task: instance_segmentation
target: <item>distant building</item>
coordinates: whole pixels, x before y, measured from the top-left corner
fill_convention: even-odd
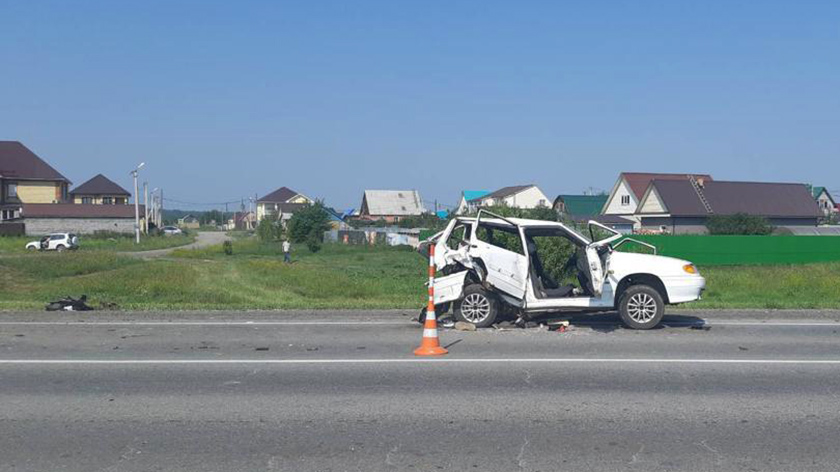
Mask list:
[[[609,195],[603,195],[560,195],[556,197],[553,203],[553,208],[561,217],[570,219],[576,221],[588,220],[600,215]]]
[[[479,208],[471,202],[480,200],[483,197],[491,193],[490,191],[482,190],[465,190],[461,192],[461,198],[455,212],[458,215],[462,215],[476,212]]]
[[[135,209],[133,205],[81,205],[70,203],[51,204],[47,203],[24,203],[22,207],[22,214],[25,225],[25,232],[29,235],[41,235],[58,232],[70,232],[78,234],[92,234],[98,232],[109,232],[129,234],[135,233]],[[140,204],[140,225],[143,225],[144,206]]]
[[[177,226],[183,229],[200,229],[200,220],[196,217],[192,215],[185,215],[185,216],[177,220]]]
[[[261,221],[267,216],[277,217],[282,223],[286,221],[297,211],[305,205],[310,204],[314,204],[314,200],[302,194],[287,187],[282,187],[257,200],[256,205],[256,215],[257,221]]]
[[[622,172],[619,176],[607,198],[601,213],[611,215],[623,215],[632,219],[644,194],[653,180],[669,180],[688,181],[691,174],[648,173]],[[702,182],[709,182],[713,180],[712,175],[702,174],[693,174],[696,180]]]
[[[549,207],[549,202],[548,197],[535,185],[520,185],[516,186],[505,187],[480,197],[468,200],[468,204],[474,206],[475,208],[504,205],[512,208],[531,209],[541,207]]]
[[[397,222],[406,217],[422,215],[426,210],[422,202],[419,192],[412,190],[365,190],[360,209],[358,218],[362,220],[383,220],[389,223]]]
[[[0,223],[22,218],[22,204],[48,204],[64,202],[68,199],[68,188],[71,182],[60,173],[21,143],[16,141],[0,141]]]
[[[128,204],[131,194],[126,190],[102,174],[98,174],[89,180],[70,191],[71,201],[76,204],[86,204],[123,205]]]
[[[808,187],[804,184],[788,183],[745,182],[689,180],[665,180],[653,179],[640,200],[635,217],[640,222],[641,230],[678,234],[707,232],[706,221],[712,215],[731,215],[740,213],[765,217],[774,226],[793,229],[816,226],[822,214]]]
[[[837,203],[834,200],[832,196],[825,187],[815,187],[817,186],[811,188],[812,194],[825,218],[828,218],[838,211]]]

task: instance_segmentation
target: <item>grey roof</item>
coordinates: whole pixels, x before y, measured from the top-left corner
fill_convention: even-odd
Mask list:
[[[727,181],[710,181],[705,183],[701,190],[714,214],[727,215],[742,213],[781,218],[820,218],[821,213],[807,186],[803,184],[787,183],[743,182]],[[655,180],[650,183],[657,191],[668,213],[674,216],[705,216],[709,214],[690,182],[686,180],[671,181]]]
[[[470,200],[472,202],[480,201],[488,199],[495,199],[504,198],[521,192],[535,186],[536,185],[530,184],[528,185],[509,186],[497,190],[481,197]]]
[[[100,173],[86,182],[80,185],[71,191],[70,194],[77,195],[121,195],[130,196],[129,192]]]
[[[39,180],[57,180],[64,181],[69,183],[70,181],[38,156],[21,143],[16,141],[0,141],[0,177],[12,179]]]
[[[424,207],[419,193],[415,190],[365,190],[363,198],[362,207],[367,215],[377,216],[380,215],[385,216],[389,215],[400,216],[420,215],[426,211]]]

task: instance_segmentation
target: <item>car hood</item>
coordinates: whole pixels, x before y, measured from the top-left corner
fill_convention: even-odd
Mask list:
[[[688,274],[682,268],[692,262],[685,260],[671,257],[648,254],[613,251],[610,256],[610,268],[624,272],[641,272],[650,273],[660,276],[683,276]]]

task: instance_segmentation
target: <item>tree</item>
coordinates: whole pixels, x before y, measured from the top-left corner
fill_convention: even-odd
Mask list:
[[[324,232],[330,229],[329,221],[330,217],[322,202],[319,201],[313,204],[305,206],[295,213],[290,219],[288,223],[287,234],[292,243],[305,243],[311,252],[316,252],[320,250]]]

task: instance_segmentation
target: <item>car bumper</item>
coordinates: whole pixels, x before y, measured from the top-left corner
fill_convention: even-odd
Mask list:
[[[702,276],[696,275],[690,276],[681,276],[665,278],[663,281],[668,295],[668,300],[670,304],[676,304],[699,300],[703,291],[705,290],[706,282]]]

